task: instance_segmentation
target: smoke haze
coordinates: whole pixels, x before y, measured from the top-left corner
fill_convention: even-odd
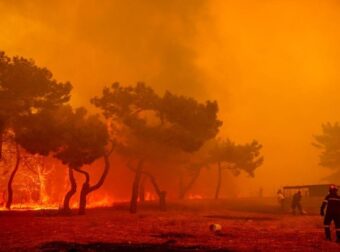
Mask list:
[[[255,172],[255,178],[240,177],[236,180],[247,185],[240,187],[241,194],[252,194],[263,186],[265,194],[272,194],[281,185],[319,183],[328,174],[328,170],[318,166],[318,151],[311,145],[314,135],[320,132],[322,123],[339,120],[340,66],[340,15],[340,3],[334,0],[324,1],[311,0],[307,1],[244,0],[240,1],[214,0],[142,0],[105,0],[101,1],[87,0],[66,1],[20,0],[16,1],[0,0],[0,48],[11,56],[18,55],[34,59],[39,65],[48,67],[59,81],[70,80],[74,86],[72,102],[77,106],[89,106],[89,98],[99,94],[104,86],[116,81],[127,84],[143,81],[160,92],[167,90],[204,100],[215,99],[219,102],[221,118],[224,122],[221,134],[241,143],[256,139],[264,146],[265,163]]]

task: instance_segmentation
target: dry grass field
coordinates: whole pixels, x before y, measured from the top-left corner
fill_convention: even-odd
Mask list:
[[[317,215],[317,208],[311,209],[304,216],[294,216],[288,212],[280,213],[274,204],[266,205],[258,201],[240,200],[238,201],[221,201],[217,202],[195,201],[176,203],[171,203],[167,212],[159,212],[153,203],[141,206],[138,214],[132,215],[128,213],[126,204],[117,205],[111,208],[91,209],[83,216],[61,216],[54,210],[38,211],[22,211],[0,212],[0,251],[143,251],[340,251],[340,246],[334,242],[328,242],[324,240],[323,233],[322,218]],[[209,230],[209,225],[215,223],[222,224],[222,232],[214,233]]]

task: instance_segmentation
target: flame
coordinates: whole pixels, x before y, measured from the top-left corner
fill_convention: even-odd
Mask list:
[[[44,204],[28,203],[20,204],[16,203],[18,204],[12,204],[11,209],[12,210],[18,211],[33,210],[33,211],[38,210],[55,210],[59,209],[59,205],[57,204]],[[0,211],[7,211],[8,209],[3,206],[1,206],[0,209]]]
[[[145,201],[152,201],[156,200],[156,198],[154,194],[150,192],[146,192],[145,195]]]
[[[37,174],[39,182],[39,189],[40,199],[43,204],[47,204],[49,201],[49,197],[47,193],[46,186],[47,179],[46,176],[50,173],[44,172],[43,166],[37,166]]]
[[[36,155],[29,155],[26,152],[22,159],[22,166],[18,172],[15,181],[12,185],[14,193],[14,198],[11,206],[11,210],[37,210],[62,209],[64,197],[69,188],[69,180],[67,171],[64,175],[64,182],[63,184],[64,190],[60,190],[61,188],[52,183],[51,179],[56,175],[56,167],[55,163],[49,164],[45,159],[47,158]],[[112,197],[108,194],[101,192],[96,192],[88,195],[87,200],[87,208],[110,207],[116,202],[121,202],[127,200],[119,200]],[[0,195],[0,211],[4,211],[7,210],[6,206],[7,191],[3,190],[3,195]],[[70,207],[76,210],[79,206],[79,195],[77,194],[73,196]]]
[[[112,206],[116,203],[126,202],[129,200],[123,199],[115,199],[109,195],[107,194],[102,194],[98,195],[94,194],[88,196],[86,209],[87,208],[113,207]],[[34,202],[22,203],[16,203],[12,204],[11,209],[12,210],[16,211],[35,210],[54,210],[61,209],[62,204],[60,203],[49,203],[43,201],[43,200],[39,203]],[[79,202],[78,200],[74,200],[71,204],[71,208],[76,210],[79,206]],[[5,209],[5,204],[3,203],[0,207],[0,211],[7,211],[6,207]]]
[[[199,194],[189,194],[188,197],[188,199],[192,200],[196,200],[199,199],[199,200],[203,199],[203,196]]]
[[[95,196],[94,194],[91,198],[91,194],[88,198],[87,208],[91,208],[106,207],[112,207],[113,205],[116,201],[111,197],[107,194],[103,194],[105,195]]]
[[[103,194],[97,195],[99,194],[95,194],[91,195],[88,195],[87,200],[86,208],[94,208],[107,207],[111,207],[115,204],[113,203],[121,202],[120,200],[116,200],[107,194]],[[73,209],[77,209],[79,206],[79,202],[78,200],[71,202],[71,208]]]

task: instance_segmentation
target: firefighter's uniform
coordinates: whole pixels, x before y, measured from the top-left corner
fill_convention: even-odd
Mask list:
[[[301,191],[296,192],[293,196],[292,203],[292,208],[293,214],[296,214],[296,210],[297,208],[299,212],[302,216],[304,213],[304,212],[301,205],[301,200],[302,196],[301,195]]]
[[[331,240],[331,236],[330,227],[331,222],[334,221],[335,225],[336,231],[337,242],[340,242],[340,196],[338,195],[337,194],[336,190],[332,191],[330,189],[330,192],[325,198],[321,206],[320,213],[324,217],[324,221],[325,235],[327,240]],[[327,205],[326,214],[323,213],[325,209]]]

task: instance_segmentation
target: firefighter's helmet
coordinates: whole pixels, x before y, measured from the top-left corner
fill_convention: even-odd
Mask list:
[[[329,186],[329,192],[332,193],[337,193],[338,189],[336,185],[333,184]]]

